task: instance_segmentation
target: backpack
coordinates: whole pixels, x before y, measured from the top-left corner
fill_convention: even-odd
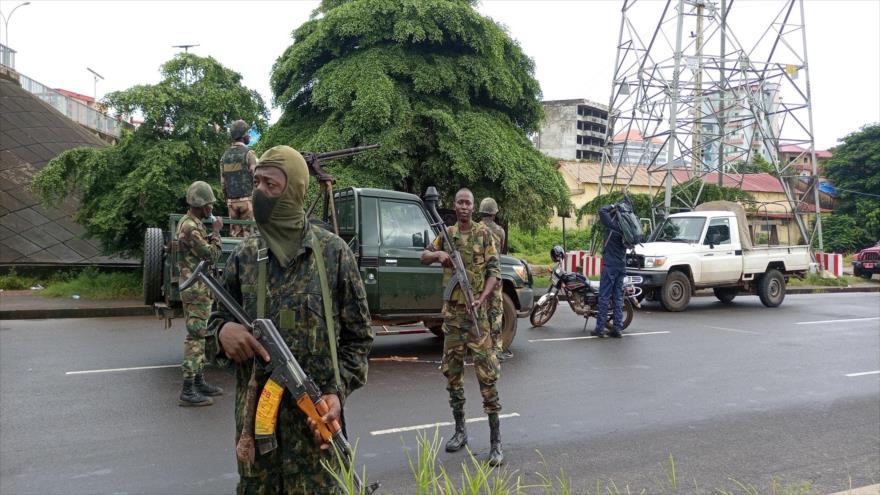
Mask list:
[[[624,245],[630,250],[636,245],[641,243],[643,239],[640,221],[633,211],[631,204],[625,200],[616,204],[616,211],[618,222],[622,235]]]

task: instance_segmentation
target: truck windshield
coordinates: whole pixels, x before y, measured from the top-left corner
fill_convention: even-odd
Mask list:
[[[675,217],[673,218],[667,218],[660,227],[654,240],[658,242],[680,242],[695,243],[699,242],[705,222],[705,218],[701,217]]]

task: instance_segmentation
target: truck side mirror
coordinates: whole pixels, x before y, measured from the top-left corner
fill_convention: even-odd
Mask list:
[[[412,247],[420,247],[424,248],[426,245],[426,236],[423,235],[423,233],[413,233],[412,236]]]

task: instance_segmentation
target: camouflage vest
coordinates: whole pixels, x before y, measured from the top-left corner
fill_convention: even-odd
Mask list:
[[[253,184],[253,179],[248,168],[247,157],[249,150],[248,146],[233,146],[225,151],[221,159],[221,165],[224,183],[224,194],[227,199],[233,199],[247,197],[251,196]]]

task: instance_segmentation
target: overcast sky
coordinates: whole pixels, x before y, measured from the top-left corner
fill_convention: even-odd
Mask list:
[[[93,95],[93,77],[85,68],[92,68],[106,78],[97,84],[98,98],[107,92],[159,81],[158,67],[180,50],[171,45],[199,44],[190,51],[203,56],[209,55],[241,74],[245,85],[260,92],[270,105],[269,75],[274,62],[291,42],[290,32],[306,20],[318,1],[66,1],[33,0],[13,13],[0,39],[17,51],[17,71],[46,85]],[[544,99],[583,98],[608,103],[623,2],[608,0],[558,1],[540,0],[483,0],[478,10],[503,25],[534,60]],[[880,0],[806,0],[805,5],[807,43],[817,150],[834,146],[838,139],[867,123],[880,121]],[[749,25],[730,25],[738,33],[766,29],[779,7],[778,0],[735,0],[734,8],[748,13]],[[0,9],[5,16],[22,1],[1,0]],[[280,114],[274,109],[272,121]]]

